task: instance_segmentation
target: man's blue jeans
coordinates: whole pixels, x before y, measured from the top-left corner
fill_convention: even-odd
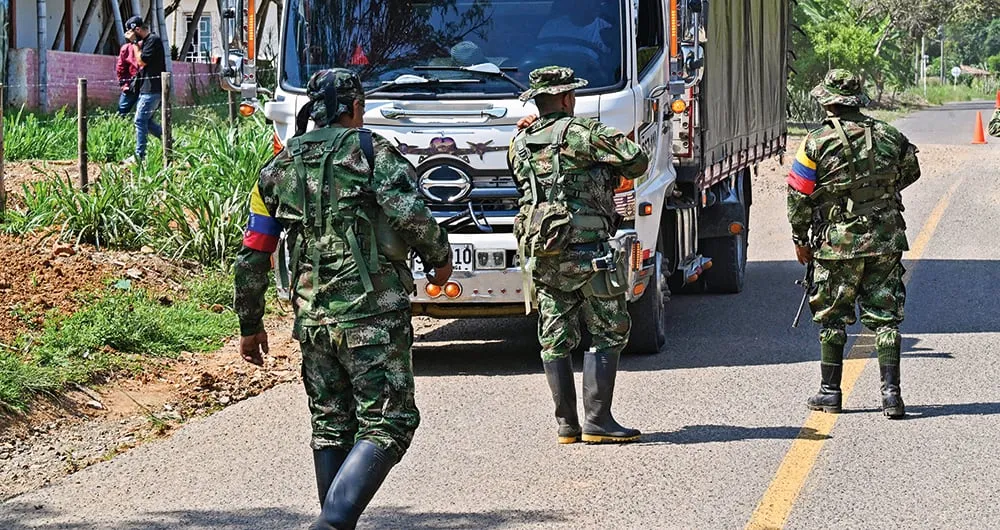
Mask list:
[[[161,95],[157,94],[140,94],[139,97],[134,121],[136,128],[136,146],[135,155],[137,160],[143,160],[146,154],[147,140],[147,135],[151,134],[157,138],[161,137],[161,128],[159,124],[154,121],[154,114],[160,103]]]
[[[119,117],[124,117],[133,110],[138,100],[138,94],[134,93],[122,92],[119,99],[117,112]]]

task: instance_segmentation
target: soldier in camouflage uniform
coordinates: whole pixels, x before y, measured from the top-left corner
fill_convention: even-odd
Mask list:
[[[915,147],[894,127],[859,112],[869,101],[857,76],[845,70],[835,69],[810,93],[829,113],[823,127],[809,133],[801,144],[788,179],[788,213],[799,263],[815,262],[814,289],[809,303],[816,322],[823,326],[820,333],[822,385],[819,393],[807,401],[810,409],[836,413],[841,411],[842,399],[840,385],[847,327],[856,321],[855,305],[859,303],[862,323],[875,332],[881,379],[882,407],[889,418],[903,418],[905,411],[900,391],[900,325],[904,317],[905,294],[901,256],[908,249],[900,192],[921,177]]]
[[[572,69],[552,66],[530,72],[531,88],[520,96],[523,102],[533,97],[542,117],[523,120],[509,150],[509,162],[522,196],[514,230],[520,245],[528,287],[524,292],[536,301],[539,314],[538,334],[545,373],[555,403],[559,443],[618,443],[638,440],[640,432],[617,424],[610,412],[619,356],[629,339],[630,323],[624,291],[597,293],[591,286],[596,277],[605,278],[597,263],[611,252],[608,241],[618,225],[612,194],[621,177],[633,179],[645,174],[649,160],[639,146],[614,129],[592,119],[574,117],[575,89],[586,85],[588,81],[575,78]],[[581,341],[580,318],[593,336],[593,347],[584,355],[583,378],[584,425],[579,424],[570,351]],[[528,250],[534,230],[546,222],[546,215],[560,211],[567,222],[558,236],[541,229],[541,237],[558,246],[542,256]]]
[[[344,69],[318,71],[307,83],[309,101],[298,116],[296,137],[263,168],[250,200],[250,219],[235,267],[235,306],[240,322],[242,355],[247,361],[260,365],[268,347],[262,319],[272,257],[283,229],[289,236],[294,335],[302,343],[302,373],[312,418],[312,444],[322,515],[313,528],[351,529],[390,470],[408,448],[420,418],[415,404],[411,354],[412,334],[409,294],[415,289],[406,256],[412,247],[431,268],[427,277],[435,284],[444,284],[451,272],[448,238],[414,189],[414,168],[387,140],[363,128],[364,96],[359,77]],[[317,128],[305,133],[310,118]]]
[[[989,130],[989,134],[993,136],[1000,137],[1000,89],[997,93],[996,104],[996,110],[988,126]]]

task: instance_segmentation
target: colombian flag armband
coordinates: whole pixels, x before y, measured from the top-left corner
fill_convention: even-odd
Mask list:
[[[812,194],[816,186],[816,174],[817,164],[807,156],[805,150],[806,142],[803,141],[795,157],[792,167],[787,178],[788,185],[794,189],[806,195]]]
[[[277,249],[279,236],[282,230],[280,223],[270,215],[260,193],[259,186],[255,186],[251,194],[250,211],[249,221],[244,236],[243,243],[245,247],[261,252],[272,253]]]

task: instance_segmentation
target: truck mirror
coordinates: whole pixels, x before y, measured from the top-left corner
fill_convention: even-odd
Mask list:
[[[239,90],[243,80],[244,60],[243,51],[232,49],[228,52],[222,71],[222,79],[225,89],[234,91]]]
[[[238,14],[242,12],[242,0],[222,0],[222,20],[219,27],[221,34],[221,39],[223,47],[228,50],[221,65],[221,80],[224,90],[239,91],[243,82],[244,68],[244,60],[246,56],[246,51],[242,36],[243,27],[238,18]]]

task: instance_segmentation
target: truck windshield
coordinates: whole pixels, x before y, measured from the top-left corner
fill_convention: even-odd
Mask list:
[[[616,85],[622,80],[623,1],[589,0],[287,0],[287,26],[283,44],[282,81],[287,89],[303,89],[312,73],[325,68],[342,67],[357,71],[367,89],[381,86],[407,73],[439,82],[391,86],[384,89],[404,97],[408,94],[437,95],[452,93],[471,95],[510,95],[518,92],[517,85],[504,77],[445,68],[492,63],[525,86],[531,69],[557,64],[572,67],[578,76],[589,80],[588,92]]]

